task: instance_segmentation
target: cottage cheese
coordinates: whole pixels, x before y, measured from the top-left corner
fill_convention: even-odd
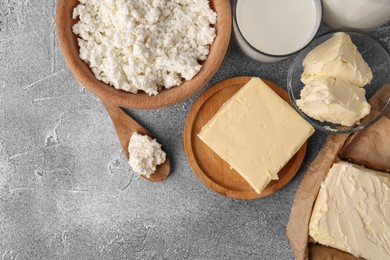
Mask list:
[[[190,80],[200,71],[201,67],[200,61],[204,61],[209,53],[209,47],[214,41],[216,34],[215,28],[211,26],[216,23],[216,13],[210,8],[208,0],[90,0],[80,0],[80,4],[73,10],[73,19],[80,19],[72,28],[74,33],[79,36],[80,58],[88,64],[98,79],[119,89],[135,93],[140,89],[150,95],[157,95],[162,87],[169,88],[179,85],[185,80]]]
[[[136,172],[149,178],[151,174],[155,172],[156,166],[162,164],[166,159],[166,153],[161,149],[161,145],[154,139],[146,135],[144,135],[134,132],[131,136],[128,149],[130,156],[129,162],[132,169]]]

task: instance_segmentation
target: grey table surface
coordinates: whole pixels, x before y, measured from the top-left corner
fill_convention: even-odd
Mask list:
[[[229,48],[228,53],[219,71],[205,87],[191,98],[168,108],[146,111],[127,110],[141,123],[152,131],[166,149],[172,164],[171,175],[165,182],[151,183],[140,178],[130,170],[110,120],[98,99],[82,86],[73,76],[64,62],[56,37],[54,20],[57,2],[53,0],[0,0],[0,260],[17,259],[294,259],[285,231],[294,197],[303,176],[324,142],[326,135],[317,132],[310,138],[305,159],[299,172],[286,187],[266,198],[246,201],[236,200],[224,197],[211,191],[195,176],[186,160],[182,142],[182,132],[187,113],[198,96],[211,85],[226,78],[243,75],[252,75],[266,78],[286,88],[286,74],[292,58],[272,64],[263,64],[245,57],[232,42]],[[389,50],[390,44],[390,23],[371,31]],[[325,32],[329,30],[325,25],[321,31]]]

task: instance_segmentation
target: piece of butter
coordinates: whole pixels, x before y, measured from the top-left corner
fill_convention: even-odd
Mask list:
[[[345,80],[336,78],[327,78],[321,77],[319,78],[314,78],[305,85],[300,94],[301,98],[296,101],[299,108],[311,117],[322,122],[326,121],[347,126],[351,126],[370,113],[371,107],[367,101],[365,95],[365,89],[357,87]]]
[[[309,234],[315,242],[351,253],[357,257],[362,257],[369,260],[390,260],[390,174],[370,170],[345,162],[336,162],[332,167],[322,184],[316,201],[313,210],[309,226]]]
[[[294,155],[311,135],[314,131],[313,127],[308,123],[287,103],[259,78],[253,78],[227,101],[223,105],[213,117],[202,129],[198,135],[200,139],[242,176],[253,188],[257,193],[261,193],[271,180],[278,179],[278,172]]]
[[[349,36],[343,32],[338,32],[331,38],[319,45],[308,53],[303,62],[304,70],[300,80],[305,84],[314,77],[329,77],[341,79],[348,81],[357,86],[362,87],[370,83],[373,77],[372,71],[359,52]]]

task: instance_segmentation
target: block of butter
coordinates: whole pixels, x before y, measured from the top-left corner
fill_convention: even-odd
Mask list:
[[[322,122],[326,121],[347,126],[351,126],[371,112],[371,105],[366,100],[364,88],[357,87],[349,82],[338,78],[320,77],[318,78],[314,78],[306,84],[304,88],[301,91],[301,98],[296,101],[298,107],[308,115]]]
[[[321,186],[312,214],[309,226],[309,234],[315,242],[338,249],[369,260],[386,260],[390,259],[390,174],[379,172],[363,168],[353,164],[345,162],[336,162],[331,168],[327,176]]]
[[[314,77],[327,77],[343,79],[357,86],[362,87],[370,83],[373,77],[372,71],[359,52],[357,48],[353,43],[349,35],[343,32],[338,32],[331,38],[319,45],[308,53],[303,62],[304,70],[301,80],[305,85]]]
[[[371,108],[365,97],[366,92],[363,87],[371,82],[373,76],[372,71],[359,52],[357,48],[353,43],[349,35],[343,32],[338,32],[332,37],[316,47],[308,53],[303,61],[304,70],[301,76],[301,80],[305,85],[301,91],[301,98],[297,100],[298,107],[305,113],[311,117],[322,122],[325,121],[346,126],[352,126],[370,113]]]
[[[308,123],[286,102],[259,78],[252,78],[237,92],[228,100],[202,129],[198,135],[200,139],[242,176],[253,188],[259,195],[271,180],[278,180],[278,172],[294,155],[311,135],[314,131],[313,127]]]

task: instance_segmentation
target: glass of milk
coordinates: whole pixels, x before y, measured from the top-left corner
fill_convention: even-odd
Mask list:
[[[243,52],[252,59],[264,62],[273,62],[281,60],[301,50],[310,43],[317,33],[320,27],[322,19],[322,7],[321,0],[236,0],[233,13],[234,20],[233,25],[234,36],[238,45]]]
[[[390,21],[390,0],[323,0],[324,18],[325,23],[334,28],[344,28],[366,30],[372,29]]]

